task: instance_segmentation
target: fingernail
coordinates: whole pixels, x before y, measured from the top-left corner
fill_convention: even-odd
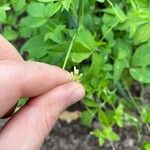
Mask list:
[[[80,100],[83,99],[84,95],[85,97],[85,90],[83,86],[84,85],[79,84],[81,83],[76,83],[76,81],[73,85],[73,89],[74,89],[72,93],[69,98],[72,102],[73,103],[75,103]]]

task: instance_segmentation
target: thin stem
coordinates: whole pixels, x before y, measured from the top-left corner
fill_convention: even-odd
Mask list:
[[[113,29],[119,22],[118,20],[111,26],[112,27],[108,29],[110,30],[107,30],[103,36],[100,41],[103,41],[104,39]]]
[[[110,4],[113,9],[114,9],[114,7],[111,1],[109,0],[106,1]]]
[[[115,148],[113,143],[110,139],[110,145],[111,143],[112,150],[115,150]]]
[[[133,9],[136,9],[137,7],[134,1],[135,0],[130,0],[131,4]]]
[[[63,69],[65,69],[68,61],[69,59],[69,57],[71,53],[72,48],[78,34],[79,29],[80,25],[80,22],[84,14],[84,1],[80,0],[80,6],[78,11],[80,11],[76,14],[78,14],[77,23],[77,27],[76,32],[73,37],[68,49],[65,59],[63,66]]]
[[[68,51],[67,52],[63,66],[63,68],[64,70],[66,66],[71,52],[73,45],[77,36],[78,31],[77,33],[76,31],[75,35],[74,35],[69,47]]]

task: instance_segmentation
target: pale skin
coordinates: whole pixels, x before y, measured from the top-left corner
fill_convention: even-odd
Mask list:
[[[60,114],[69,106],[75,103],[83,98],[85,93],[83,86],[79,83],[72,81],[72,75],[68,72],[58,67],[36,62],[27,62],[23,60],[23,59],[14,47],[6,40],[0,35],[0,119],[7,114],[11,108],[15,106],[19,99],[23,97],[29,97],[29,102],[16,113],[14,115],[10,116],[11,118],[7,123],[0,131],[0,149],[3,150],[15,149],[16,150],[36,150],[40,149],[42,145],[45,138],[52,129]]]

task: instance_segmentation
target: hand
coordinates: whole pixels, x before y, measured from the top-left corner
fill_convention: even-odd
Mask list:
[[[23,107],[14,115],[11,118],[8,122],[0,131],[0,150],[10,150],[8,149],[16,150],[39,150],[45,138],[54,125],[60,114],[62,112],[69,106],[81,99],[84,95],[84,89],[82,85],[73,81],[70,73],[58,67],[52,66],[46,64],[34,62],[28,62],[24,61],[15,48],[7,41],[0,35],[0,117],[2,117],[17,103],[20,98],[25,97],[30,97],[28,103]]]

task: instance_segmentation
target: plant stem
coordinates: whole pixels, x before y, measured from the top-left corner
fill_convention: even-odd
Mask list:
[[[103,41],[104,39],[112,30],[119,22],[118,19],[111,27],[110,29],[109,27],[109,31],[108,29],[103,36],[100,41]]]
[[[79,9],[78,11],[80,11],[76,14],[78,14],[77,23],[77,27],[76,32],[73,37],[68,49],[65,59],[63,66],[63,69],[65,69],[68,61],[69,59],[69,57],[71,53],[72,48],[78,34],[79,29],[80,25],[80,23],[84,14],[84,0],[80,0],[80,4]]]
[[[66,66],[71,52],[73,45],[77,36],[78,31],[77,33],[76,31],[75,35],[74,35],[69,47],[68,51],[67,52],[63,66],[63,68],[64,70]]]
[[[113,143],[110,139],[110,145],[111,143],[112,150],[115,150],[115,148]]]

